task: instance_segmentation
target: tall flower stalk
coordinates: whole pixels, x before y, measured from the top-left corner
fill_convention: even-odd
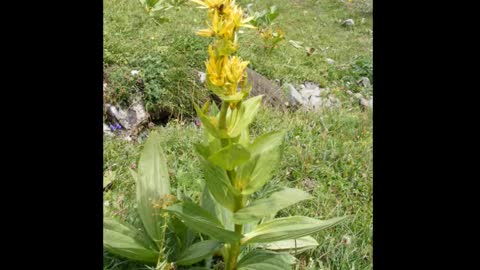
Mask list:
[[[208,50],[209,60],[205,63],[207,74],[207,87],[219,97],[222,101],[221,109],[217,120],[215,116],[202,120],[211,122],[206,126],[212,126],[217,129],[219,134],[225,134],[225,136],[220,136],[221,147],[225,148],[233,144],[236,138],[232,136],[228,136],[231,127],[231,123],[227,123],[227,115],[230,111],[230,115],[237,114],[241,101],[248,97],[251,89],[247,79],[246,68],[249,63],[248,61],[244,61],[236,55],[238,48],[238,30],[242,27],[255,28],[247,23],[249,19],[242,18],[244,14],[242,9],[236,5],[234,0],[191,0],[207,10],[209,21],[207,21],[208,28],[200,30],[196,34],[206,37],[213,37],[215,40],[209,45]],[[233,243],[227,248],[226,265],[226,269],[236,269],[237,258],[240,251],[240,241]],[[241,185],[236,184],[236,171],[232,169],[226,171],[230,181],[236,189],[237,192],[241,192]],[[235,197],[233,212],[237,211],[245,206],[245,197],[240,195]],[[237,234],[243,234],[243,224],[235,224],[234,229]],[[233,120],[231,116],[229,120]]]

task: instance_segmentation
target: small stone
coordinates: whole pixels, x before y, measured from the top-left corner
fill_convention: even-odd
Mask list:
[[[371,106],[369,106],[369,101],[367,99],[363,98],[360,99],[360,104],[365,107],[367,108]]]
[[[109,201],[105,201],[104,204],[104,206],[108,207],[109,205],[110,207],[110,202]]]
[[[357,80],[357,84],[364,87],[370,87],[371,84],[369,78],[365,77],[362,77],[358,82]]]
[[[350,245],[351,243],[351,237],[347,235],[346,235],[342,237],[341,243],[345,245]]]
[[[198,72],[199,80],[202,84],[203,83],[206,81],[206,73],[202,72]]]
[[[314,190],[316,188],[317,184],[316,182],[308,178],[303,181],[303,185],[308,192],[310,192]]]
[[[333,64],[336,62],[334,60],[330,58],[326,58],[325,61],[329,64]]]
[[[352,95],[354,93],[350,90],[348,90],[345,92],[349,95]]]
[[[128,121],[128,114],[124,111],[120,109],[121,110],[116,110],[118,109],[114,106],[106,104],[107,108],[107,113],[119,122],[124,128],[129,129],[130,129],[130,125]]]
[[[147,120],[149,116],[147,112],[145,110],[143,104],[142,104],[138,102],[138,103],[133,104],[128,110],[128,120],[129,126],[133,129],[135,128]]]
[[[139,71],[137,70],[132,70],[131,73],[132,76],[135,76],[139,74]]]
[[[354,24],[354,20],[352,19],[349,19],[345,20],[342,24],[342,25],[347,26],[353,26]]]
[[[304,104],[305,102],[303,97],[291,84],[287,83],[286,85],[288,89],[288,98],[290,99],[290,103],[293,105],[300,104]]]

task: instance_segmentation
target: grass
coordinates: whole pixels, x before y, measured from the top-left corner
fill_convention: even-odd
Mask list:
[[[251,62],[252,68],[269,78],[294,83],[314,81],[329,89],[342,100],[342,108],[314,113],[301,111],[281,112],[268,108],[262,109],[251,127],[253,137],[268,131],[284,128],[288,130],[282,164],[275,177],[267,184],[266,189],[279,184],[308,190],[316,198],[284,210],[279,215],[304,215],[323,219],[343,215],[350,215],[349,221],[339,226],[314,235],[321,245],[313,251],[300,256],[296,269],[372,269],[372,113],[361,109],[345,92],[346,89],[371,95],[371,88],[362,88],[355,83],[362,75],[372,80],[372,32],[371,1],[310,0],[236,1],[243,4],[253,3],[253,9],[262,10],[273,4],[280,8],[280,16],[274,21],[285,31],[286,40],[270,53],[265,52],[255,31],[247,30],[240,37],[242,49],[238,54]],[[164,126],[159,127],[168,161],[173,192],[185,191],[195,199],[199,197],[203,181],[198,159],[194,154],[193,144],[200,139],[200,130],[193,123],[192,101],[199,102],[207,99],[209,94],[195,79],[194,70],[204,70],[203,61],[207,58],[206,48],[210,40],[194,36],[194,31],[204,26],[205,14],[189,4],[179,10],[169,10],[166,14],[172,21],[159,26],[147,17],[137,0],[104,0],[104,71],[107,84],[106,102],[128,105],[139,88],[129,71],[138,69],[145,84],[143,98],[150,112],[162,107],[176,116]],[[104,179],[113,180],[110,190],[104,192],[105,212],[136,225],[141,225],[135,207],[135,186],[127,168],[138,161],[143,142],[129,142],[116,138],[104,137]],[[142,265],[129,262],[105,252],[104,270],[148,269]],[[293,47],[287,40],[302,41],[305,46],[316,48],[314,54],[308,57],[304,50]],[[349,18],[356,22],[352,29],[341,26],[341,21]],[[327,57],[336,61],[333,65],[326,62]]]
[[[208,91],[196,81],[194,70],[205,70],[203,62],[207,59],[206,47],[211,40],[194,35],[195,31],[205,26],[206,16],[203,11],[195,8],[191,3],[178,10],[174,9],[168,10],[165,14],[171,21],[158,26],[145,12],[137,0],[104,0],[104,71],[108,90],[105,98],[107,102],[126,105],[131,103],[132,93],[137,91],[134,78],[130,75],[130,70],[138,70],[145,84],[144,99],[148,110],[153,112],[160,107],[175,116],[193,116],[192,101],[201,102],[208,98]],[[269,53],[263,49],[263,44],[255,30],[244,29],[244,33],[240,35],[240,56],[250,61],[250,67],[269,78],[297,84],[306,81],[316,82],[325,87],[338,87],[371,95],[371,88],[361,88],[355,82],[364,75],[372,81],[372,16],[370,11],[357,3],[371,3],[371,0],[355,0],[351,3],[338,0],[269,0],[267,1],[237,1],[244,6],[252,2],[252,9],[260,11],[272,5],[277,5],[281,13],[274,22],[284,30],[286,38],[276,49]],[[304,46],[315,48],[314,54],[307,56],[305,49],[298,49],[291,45],[288,40],[303,42]],[[355,20],[355,26],[350,28],[342,26],[341,22],[349,17]],[[326,61],[328,57],[336,62],[330,65]]]

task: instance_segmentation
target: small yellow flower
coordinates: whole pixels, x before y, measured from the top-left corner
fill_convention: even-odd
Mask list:
[[[245,69],[249,63],[248,61],[241,61],[240,57],[234,56],[233,55],[225,64],[225,70],[226,76],[228,80],[231,84],[235,85],[235,91],[236,93],[236,88],[241,79],[242,79]]]
[[[216,58],[214,54],[213,48],[210,44],[208,51],[209,49],[209,60],[206,62],[207,76],[209,80],[213,85],[221,87],[225,84],[225,74],[223,70],[224,63],[226,62],[227,58],[225,56],[218,59]]]

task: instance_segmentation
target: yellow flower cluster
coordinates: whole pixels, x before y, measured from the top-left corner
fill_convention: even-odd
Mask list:
[[[251,18],[244,19],[242,9],[236,5],[234,0],[190,0],[198,4],[200,8],[204,8],[208,9],[208,16],[210,21],[207,21],[208,28],[197,31],[198,35],[206,37],[213,37],[217,38],[216,42],[209,46],[209,59],[206,63],[207,75],[207,81],[212,91],[222,99],[232,103],[238,102],[247,96],[249,91],[246,87],[246,79],[245,70],[249,62],[243,61],[238,57],[233,55],[236,51],[238,47],[236,34],[240,27],[246,27],[255,28],[247,23]],[[241,94],[238,93],[239,84],[241,89]]]

